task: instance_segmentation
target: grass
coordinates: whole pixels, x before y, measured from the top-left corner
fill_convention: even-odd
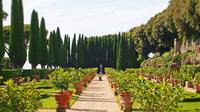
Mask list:
[[[182,112],[200,112],[200,102],[182,102],[184,103],[180,103],[182,107],[180,110]]]
[[[51,96],[51,97],[43,99],[42,100],[42,108],[47,109],[55,109],[57,106],[54,96]],[[78,98],[78,97],[79,96],[74,94],[71,99],[70,102],[70,107],[73,105]]]
[[[198,94],[190,92],[185,92],[184,95],[184,101],[181,103],[179,104],[183,107],[179,110],[182,112],[200,112],[200,94]]]
[[[49,109],[53,109],[54,108],[55,110],[56,106],[56,102],[54,97],[50,97],[48,98],[42,99],[42,108]]]

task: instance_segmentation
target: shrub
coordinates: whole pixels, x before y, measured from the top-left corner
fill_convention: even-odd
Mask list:
[[[59,68],[61,69],[54,70],[50,75],[50,81],[56,89],[60,89],[61,91],[62,92],[64,91],[62,90],[67,90],[69,87],[69,78],[70,78],[68,74],[69,73],[63,70],[65,69]]]
[[[39,75],[40,75],[41,79],[44,79],[46,73],[48,73],[52,71],[49,69],[38,69],[35,71],[36,70],[30,70],[26,69],[28,70],[23,70],[22,72],[17,69],[2,69],[4,70],[0,71],[0,76],[4,77],[3,78],[3,81],[7,81],[7,80],[16,76],[28,77],[32,77],[33,74],[34,76],[36,71]]]
[[[41,97],[39,92],[34,89],[35,85],[32,81],[32,83],[28,83],[21,86],[19,86],[16,84],[11,80],[10,80],[6,82],[6,87],[0,90],[0,112],[34,112],[32,111],[36,110],[41,107],[41,100],[40,102]]]
[[[129,92],[136,103],[137,102],[140,106],[140,107],[143,111],[154,112],[167,112],[176,111],[177,108],[179,108],[179,102],[182,101],[183,97],[183,91],[181,87],[179,85],[175,86],[170,86],[169,84],[165,83],[155,83],[151,81],[145,79],[141,77],[137,77],[137,75],[133,73],[128,73],[127,71],[123,72],[124,71],[119,71],[112,69],[106,69],[109,74],[109,76],[112,80],[118,84],[119,84],[119,89],[122,91]]]

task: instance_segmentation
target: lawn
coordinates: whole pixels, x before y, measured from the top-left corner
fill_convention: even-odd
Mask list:
[[[51,97],[43,99],[42,100],[42,108],[49,109],[55,109],[57,106],[55,99],[52,95]],[[74,94],[71,99],[70,102],[70,107],[73,105],[78,98],[78,97],[79,96]]]
[[[181,103],[180,103],[182,107],[180,110],[182,111],[180,112],[200,112],[200,94],[193,93],[189,92],[185,92],[184,95],[184,101]]]

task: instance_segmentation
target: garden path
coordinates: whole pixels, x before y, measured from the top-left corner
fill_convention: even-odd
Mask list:
[[[75,103],[71,108],[70,110],[67,110],[67,112],[121,112],[119,106],[116,101],[114,94],[110,87],[107,79],[105,75],[100,82],[98,79],[98,77],[95,77],[91,83],[89,85],[84,91]],[[42,112],[55,112],[55,110],[42,110],[44,111],[39,111]]]

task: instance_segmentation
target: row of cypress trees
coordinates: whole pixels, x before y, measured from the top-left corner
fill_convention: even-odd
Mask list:
[[[64,42],[62,39],[59,27],[55,30],[49,33],[49,37],[47,40],[47,35],[48,33],[45,24],[44,18],[42,18],[39,25],[38,13],[34,9],[31,16],[30,31],[29,47],[30,48],[25,48],[25,45],[23,15],[23,5],[22,0],[12,0],[11,21],[11,30],[9,46],[9,56],[15,68],[22,68],[26,60],[27,55],[27,49],[28,49],[28,59],[32,66],[32,68],[36,68],[40,64],[44,69],[46,65],[47,66],[52,68],[53,67],[65,67],[65,68],[69,67],[84,68],[95,67],[99,65],[99,64],[103,64],[104,66],[111,67],[123,70],[126,68],[136,67],[138,66],[137,59],[137,53],[135,49],[133,37],[124,33],[118,33],[120,34],[102,36],[98,37],[98,36],[88,38],[81,34],[77,36],[75,33],[73,39],[71,43],[71,38],[66,34],[64,38]],[[0,21],[0,43],[3,38],[2,27],[2,21]],[[0,46],[0,59],[2,59],[4,52],[4,47]],[[0,4],[1,13],[0,16],[2,16],[2,4]]]
[[[64,44],[68,44],[68,47],[64,47],[64,51],[65,51],[63,60],[65,63],[63,67],[77,67],[86,68],[95,67],[101,64],[105,65],[103,66],[111,67],[123,70],[126,68],[138,67],[137,58],[137,53],[135,49],[134,41],[131,35],[127,35],[124,33],[120,33],[117,35],[109,35],[98,37],[92,37],[88,38],[83,35],[79,34],[78,40],[75,33],[72,41],[71,50],[70,47],[70,38],[69,36],[65,37],[65,40],[69,40],[69,42],[68,43],[64,42]],[[50,64],[50,66],[54,66],[57,67],[55,62],[54,64]],[[51,47],[49,47],[49,51],[51,51]],[[58,53],[54,53],[55,55]]]

